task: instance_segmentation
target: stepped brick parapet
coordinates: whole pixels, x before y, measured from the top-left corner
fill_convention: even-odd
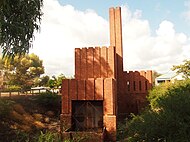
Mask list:
[[[111,46],[110,47],[106,47],[104,46],[103,48],[99,47],[91,48],[93,47],[85,48],[76,48],[75,51],[75,78],[78,79],[98,78],[111,78],[109,77],[115,78],[116,74],[115,73],[116,67],[115,58],[116,54],[115,51],[115,47]]]

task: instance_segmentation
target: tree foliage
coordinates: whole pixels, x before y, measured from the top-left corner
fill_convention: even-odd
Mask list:
[[[66,78],[63,74],[58,75],[56,78],[56,76],[52,76],[52,77],[49,81],[49,87],[52,88],[59,88],[61,86],[62,82],[63,79],[67,79]]]
[[[40,27],[40,23],[42,14],[41,7],[42,9],[43,0],[1,0],[0,3],[0,46],[2,47],[3,51],[3,56],[10,57],[14,57],[15,55],[19,55],[23,54],[28,53],[29,49],[32,45],[32,43],[34,36],[34,32],[35,30],[39,31]]]
[[[20,57],[19,56],[15,56],[14,58],[15,59],[10,62],[5,59],[1,60],[3,61],[3,69],[5,73],[5,77],[7,80],[9,85],[16,85],[22,87],[23,89],[30,88],[34,83],[35,79],[40,77],[40,75],[44,73],[44,69],[42,60],[40,60],[38,56],[34,54],[30,54],[28,55],[24,55]]]
[[[184,78],[190,78],[190,60],[186,60],[182,61],[185,63],[179,65],[173,66],[172,70],[176,70],[178,74],[179,73],[182,73]]]
[[[150,102],[150,108],[147,108],[147,110],[141,114],[136,116],[133,116],[133,118],[128,124],[128,141],[134,142],[139,141],[164,142],[168,141],[169,142],[188,142],[190,139],[190,80],[186,80],[178,82],[174,84],[169,84],[165,86],[165,84],[159,85],[161,86],[156,87],[151,91],[149,96],[148,98]]]
[[[48,84],[50,77],[46,75],[46,76],[41,77],[39,82],[39,86],[43,86],[48,87],[49,84]]]

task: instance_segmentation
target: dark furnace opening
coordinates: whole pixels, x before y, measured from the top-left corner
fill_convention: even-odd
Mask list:
[[[95,131],[102,132],[103,128],[103,101],[72,101],[72,130],[77,131]]]

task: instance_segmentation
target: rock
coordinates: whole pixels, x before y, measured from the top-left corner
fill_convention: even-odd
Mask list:
[[[24,114],[23,116],[23,120],[24,122],[22,123],[26,124],[31,123],[35,120],[34,119],[30,114]]]
[[[32,115],[34,116],[33,117],[38,121],[42,121],[43,119],[43,115],[41,114],[36,113]]]
[[[26,125],[20,125],[20,129],[24,130],[24,131],[28,132],[32,130],[30,126]]]
[[[49,117],[45,117],[44,120],[45,123],[50,123],[50,118]]]
[[[22,105],[18,104],[14,104],[13,106],[13,110],[14,110],[20,114],[25,114],[26,112],[23,107]]]
[[[57,133],[60,129],[60,124],[57,122],[51,122],[51,125],[48,125],[48,129],[53,131],[57,131]]]
[[[56,116],[54,115],[56,114],[52,111],[47,111],[46,114],[50,117]]]
[[[10,118],[17,121],[22,121],[23,117],[22,115],[17,112],[13,110],[13,111],[10,112]]]
[[[33,123],[37,128],[41,129],[45,128],[45,126],[42,122],[38,121],[36,121]]]

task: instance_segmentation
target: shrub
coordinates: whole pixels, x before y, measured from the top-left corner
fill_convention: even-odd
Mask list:
[[[30,139],[30,135],[27,133],[22,131],[16,130],[15,132],[15,136],[14,140],[11,141],[14,142],[30,142],[31,140]]]
[[[141,114],[133,117],[133,118],[128,124],[128,141],[134,142],[139,141],[148,141],[155,142],[159,141],[164,142],[164,141],[179,142],[179,141],[188,142],[190,138],[190,80],[186,80],[184,81],[180,81],[173,84],[162,85],[154,88],[150,93],[148,98],[150,102],[150,108],[147,108],[147,110]]]
[[[61,142],[61,138],[60,137],[57,133],[47,132],[45,133],[41,132],[37,140],[39,142]]]
[[[117,127],[117,140],[119,141],[125,139],[127,136],[127,124],[125,123],[119,123]]]
[[[60,104],[61,96],[58,95],[58,94],[50,92],[43,92],[45,93],[40,93],[42,94],[35,96],[37,97],[37,101],[36,99],[37,103],[38,103],[44,107],[46,107],[48,109],[56,108],[60,109]]]
[[[11,137],[15,139],[10,141],[13,142],[61,142],[61,139],[59,134],[57,133],[49,132],[51,131],[43,132],[41,131],[34,134],[32,133],[27,133],[23,131],[18,130],[17,129],[13,135],[15,136]]]
[[[11,107],[14,103],[14,101],[4,99],[0,99],[0,118],[4,118],[8,116],[11,109]]]

